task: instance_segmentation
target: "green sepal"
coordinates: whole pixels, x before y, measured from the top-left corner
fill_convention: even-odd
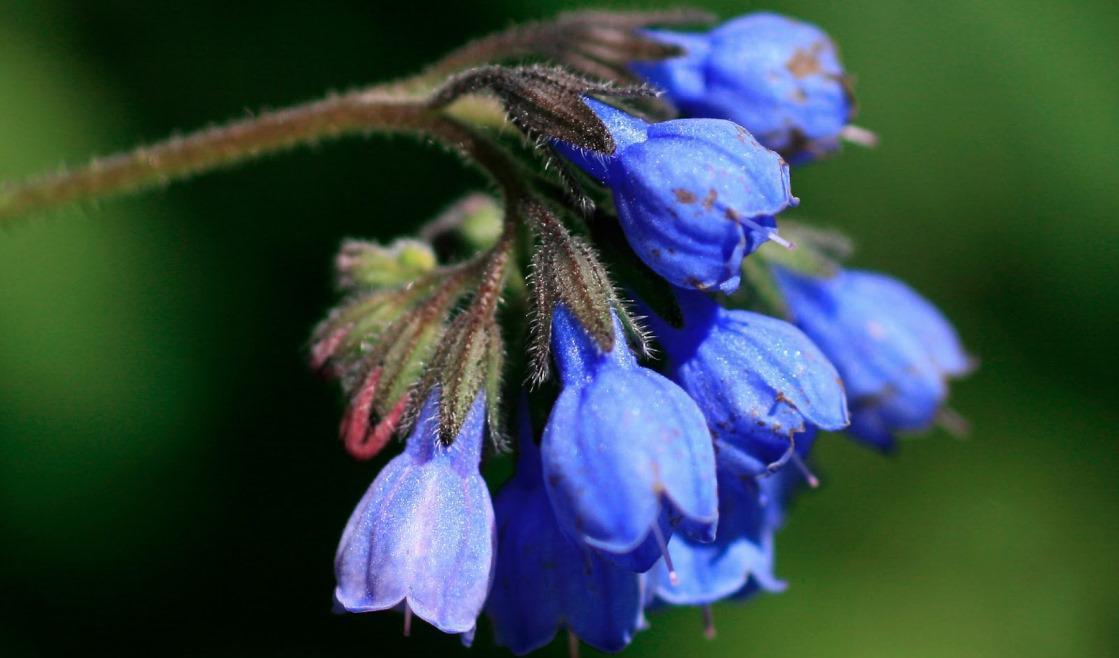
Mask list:
[[[329,368],[335,375],[343,375],[354,362],[362,358],[398,318],[405,314],[430,292],[430,286],[419,285],[395,290],[374,290],[350,296],[313,330],[311,341],[312,364],[315,369]]]
[[[503,384],[506,355],[500,327],[496,322],[490,328],[487,338],[487,351],[485,383],[487,414],[487,421],[491,440],[496,449],[500,451],[506,451],[509,445],[502,414]]]
[[[490,322],[480,322],[468,311],[461,314],[452,322],[439,346],[420,388],[422,399],[438,385],[440,392],[439,436],[444,445],[450,445],[458,434],[475,400],[487,381],[487,371],[490,364],[489,351],[491,317]]]
[[[563,305],[577,319],[600,350],[605,353],[613,349],[615,340],[612,310],[614,306],[615,293],[603,268],[592,248],[582,240],[569,234],[565,230],[545,236],[533,255],[532,268],[532,284],[534,315],[530,352],[533,360],[533,379],[538,382],[548,377],[552,316],[556,306]]]
[[[374,409],[380,414],[385,414],[407,395],[415,384],[423,375],[425,367],[444,333],[443,316],[426,320],[415,314],[405,319],[402,331],[385,342],[386,347],[378,359],[383,370],[381,386],[374,400]]]

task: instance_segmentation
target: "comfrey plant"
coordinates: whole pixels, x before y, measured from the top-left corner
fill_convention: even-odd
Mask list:
[[[619,651],[649,625],[646,613],[665,606],[700,607],[712,635],[711,604],[784,589],[775,571],[775,538],[797,489],[818,483],[806,464],[819,432],[844,432],[881,449],[946,417],[948,380],[966,373],[971,364],[950,324],[927,300],[890,277],[844,268],[845,239],[780,218],[796,202],[789,166],[833,155],[842,140],[870,143],[871,134],[850,124],[855,107],[848,78],[828,37],[815,26],[772,14],[750,14],[704,32],[685,30],[710,20],[695,11],[664,13],[581,12],[517,28],[468,44],[411,78],[260,115],[0,189],[0,220],[73,201],[154,185],[289,147],[352,134],[404,132],[444,146],[488,174],[497,198],[478,192],[454,204],[416,237],[385,245],[348,239],[336,259],[341,302],[314,331],[308,352],[313,369],[339,381],[347,402],[338,434],[355,459],[369,460],[403,437],[403,449],[381,469],[345,526],[335,560],[337,608],[351,612],[400,610],[407,634],[415,617],[471,643],[480,615],[489,615],[497,642],[521,655],[543,646],[565,630],[575,651],[581,640],[601,650]],[[515,451],[516,473],[492,498],[480,469]],[[507,438],[509,407],[518,407],[515,433]]]

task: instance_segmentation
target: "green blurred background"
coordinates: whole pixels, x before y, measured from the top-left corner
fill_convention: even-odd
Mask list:
[[[805,0],[764,5],[820,24],[840,43],[863,107],[859,121],[883,136],[876,152],[850,148],[840,157],[793,173],[800,215],[848,231],[860,243],[855,262],[904,277],[946,309],[983,367],[954,390],[953,405],[975,425],[971,440],[959,443],[937,431],[885,459],[835,436],[821,442],[817,462],[825,487],[803,496],[779,542],[779,572],[792,583],[786,594],[716,608],[719,638],[706,643],[693,609],[659,615],[628,651],[631,656],[1110,656],[1119,655],[1119,459],[1116,359],[1119,132],[1119,3],[947,0],[938,3]],[[343,236],[390,237],[407,231],[480,182],[452,157],[402,138],[327,144],[141,196],[62,211],[0,235],[0,655],[389,655],[435,650],[451,655],[498,655],[485,625],[471,654],[427,626],[405,643],[396,614],[338,617],[330,614],[333,551],[342,526],[376,468],[348,460],[335,437],[341,403],[335,390],[306,371],[302,351],[310,328],[331,304],[330,257]],[[445,10],[432,3],[266,1],[163,3],[4,0],[0,5],[0,179],[17,177],[219,120],[406,73],[471,36],[569,7],[561,2],[462,1]],[[726,17],[764,6],[725,1],[700,3]]]

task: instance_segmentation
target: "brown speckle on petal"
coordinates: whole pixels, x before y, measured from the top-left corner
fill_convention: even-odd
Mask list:
[[[714,204],[717,199],[717,193],[715,189],[711,188],[703,200],[702,205],[705,210],[711,210]]]
[[[802,79],[822,72],[822,68],[819,61],[818,56],[826,47],[825,42],[816,42],[808,49],[797,49],[791,58],[786,62],[786,67],[791,74],[798,79]]]
[[[707,290],[709,286],[705,284],[697,278],[693,276],[688,276],[685,280],[686,285],[701,291]]]

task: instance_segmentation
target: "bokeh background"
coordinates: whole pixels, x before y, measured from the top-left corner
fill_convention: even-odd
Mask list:
[[[820,444],[817,464],[825,487],[802,498],[779,542],[779,572],[792,583],[786,594],[715,608],[719,637],[707,643],[693,609],[660,614],[627,652],[633,656],[906,656],[1119,656],[1119,458],[1116,361],[1119,134],[1119,5],[1113,2],[804,0],[764,4],[820,24],[840,43],[863,108],[859,121],[883,136],[876,152],[850,148],[840,157],[793,173],[801,214],[848,232],[859,241],[855,263],[902,276],[945,308],[983,367],[954,390],[953,406],[975,425],[970,441],[957,442],[937,430],[889,459],[832,436]],[[471,654],[427,626],[404,642],[396,614],[338,617],[330,614],[333,551],[344,522],[376,469],[349,461],[334,436],[341,405],[337,391],[305,370],[303,349],[309,330],[331,303],[330,256],[343,236],[389,237],[409,230],[481,180],[445,154],[400,137],[322,145],[137,197],[68,209],[0,233],[0,655],[291,656],[500,655],[485,625]],[[571,6],[557,1],[468,0],[452,3],[209,1],[182,3],[4,0],[0,5],[0,178],[16,177],[231,117],[406,73],[470,37]],[[726,0],[700,3],[726,17],[764,6]],[[564,655],[562,641],[545,654]]]

